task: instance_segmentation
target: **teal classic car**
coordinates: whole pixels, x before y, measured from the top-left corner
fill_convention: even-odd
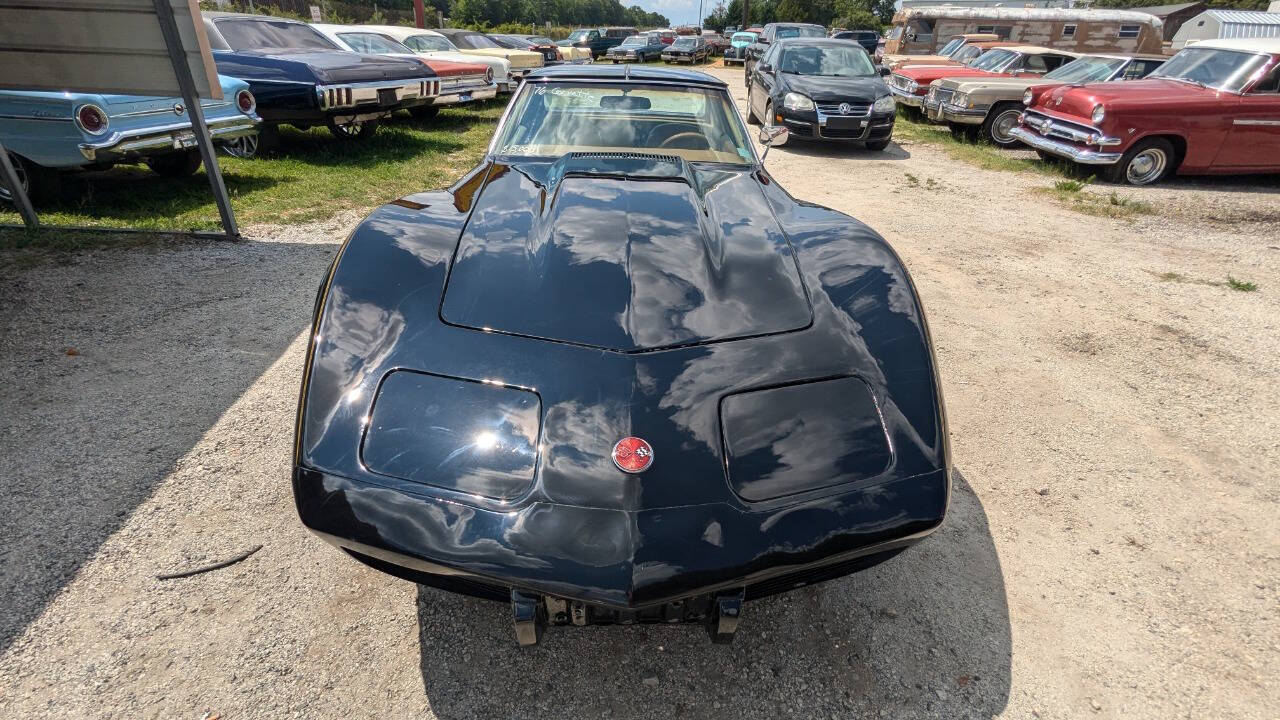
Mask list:
[[[736,63],[744,65],[746,58],[746,48],[757,41],[758,34],[753,32],[742,31],[733,33],[730,37],[730,46],[725,49],[723,57],[725,66]]]
[[[0,90],[0,142],[7,150],[19,180],[34,203],[47,200],[56,194],[61,172],[72,169],[106,169],[118,163],[144,163],[154,171],[168,177],[183,177],[195,173],[202,164],[191,122],[182,99],[125,95]],[[244,81],[219,75],[224,99],[201,101],[207,125],[214,141],[236,155],[253,145],[260,119],[256,111],[256,100]],[[12,200],[11,192],[0,177],[0,200]]]

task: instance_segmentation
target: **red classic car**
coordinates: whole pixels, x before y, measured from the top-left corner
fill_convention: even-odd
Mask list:
[[[917,108],[922,106],[931,82],[944,77],[994,77],[1003,76],[1026,77],[1044,74],[1076,58],[1077,54],[1043,47],[1008,45],[989,50],[968,65],[907,65],[894,71],[887,82],[898,103]]]
[[[1152,184],[1174,172],[1181,174],[1222,174],[1280,172],[1280,39],[1246,38],[1202,41],[1183,49],[1145,79],[1126,82],[1121,88],[1109,83],[1027,89],[1024,99],[1026,109],[1013,135],[1042,154],[1065,158],[1076,163],[1101,166],[1105,179],[1137,185]]]

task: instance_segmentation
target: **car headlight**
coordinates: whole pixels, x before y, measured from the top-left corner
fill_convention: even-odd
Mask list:
[[[909,80],[907,83],[906,88],[908,91],[913,93],[917,91],[919,87],[919,83],[914,80]]]
[[[1024,91],[1022,101],[1025,106],[1030,106],[1034,99],[1034,92],[1029,88]]]
[[[785,109],[796,111],[810,111],[815,109],[815,105],[812,99],[802,94],[790,92],[784,96],[783,105]]]
[[[1100,103],[1093,108],[1091,119],[1094,124],[1100,124],[1105,117],[1105,108]]]
[[[968,101],[968,97],[967,93],[957,92],[951,96],[951,104],[963,108],[969,107]]]
[[[896,108],[896,103],[892,95],[885,95],[875,100],[873,107],[873,112],[881,113],[888,112],[894,112]]]

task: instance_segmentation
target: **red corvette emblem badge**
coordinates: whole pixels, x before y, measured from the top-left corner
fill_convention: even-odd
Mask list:
[[[627,473],[639,473],[645,471],[651,466],[654,456],[653,449],[645,440],[635,437],[625,437],[616,443],[612,451],[612,459],[617,467]]]

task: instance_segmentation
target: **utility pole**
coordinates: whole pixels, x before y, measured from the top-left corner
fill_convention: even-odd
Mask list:
[[[414,10],[415,25],[420,29],[425,29],[425,10],[423,0],[414,0],[413,4]]]
[[[699,0],[698,12],[698,16],[695,25],[698,29],[701,34],[702,27],[702,0]]]
[[[746,30],[749,25],[749,8],[748,10],[749,0],[742,0],[742,8],[741,29]]]

